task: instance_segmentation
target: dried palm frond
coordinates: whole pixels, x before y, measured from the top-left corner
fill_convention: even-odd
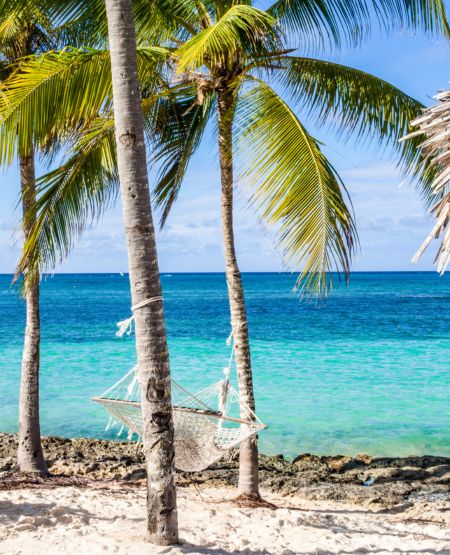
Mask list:
[[[450,228],[449,224],[450,218],[450,91],[443,91],[434,97],[439,103],[425,110],[422,115],[411,122],[417,129],[403,139],[409,139],[421,135],[425,136],[425,141],[419,146],[424,160],[430,163],[435,169],[435,176],[431,185],[432,192],[439,200],[432,206],[431,212],[436,219],[435,225],[412,260],[416,263],[434,238],[443,237],[434,261],[437,265],[437,270],[440,274],[444,273],[450,261]]]

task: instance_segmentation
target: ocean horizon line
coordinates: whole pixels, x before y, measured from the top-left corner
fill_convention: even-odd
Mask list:
[[[350,275],[359,274],[436,274],[438,277],[445,278],[445,275],[441,276],[436,270],[353,270]],[[100,272],[92,271],[80,272],[65,272],[43,273],[44,278],[59,276],[96,275],[129,275],[129,272],[113,271],[104,271]],[[225,275],[225,271],[199,271],[195,272],[179,271],[160,271],[160,275]],[[300,274],[302,271],[240,271],[244,275],[293,275]],[[11,272],[0,272],[0,276],[14,276],[15,274]],[[333,271],[329,273],[336,276],[343,275],[336,271]]]

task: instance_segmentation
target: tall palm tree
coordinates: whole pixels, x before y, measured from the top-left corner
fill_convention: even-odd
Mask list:
[[[121,183],[123,214],[128,249],[131,292],[135,322],[138,363],[142,392],[142,404],[144,429],[143,438],[147,467],[148,540],[159,545],[170,545],[178,542],[178,532],[175,488],[173,476],[173,425],[170,386],[169,360],[164,322],[160,281],[148,183],[142,112],[140,104],[134,23],[130,0],[106,0],[111,55],[95,60],[106,76],[106,90],[96,81],[90,89],[83,81],[83,86],[66,90],[58,85],[59,101],[67,94],[83,105],[83,113],[72,109],[67,111],[64,102],[59,102],[58,110],[42,105],[29,110],[23,101],[16,110],[10,110],[14,102],[14,90],[10,87],[11,81],[5,82],[0,99],[2,114],[0,125],[3,140],[1,154],[7,156],[15,152],[16,146],[12,141],[18,128],[31,125],[29,136],[41,145],[49,145],[50,154],[57,152],[63,143],[80,139],[80,130],[88,126],[91,133],[102,133],[108,138],[108,146],[114,153],[114,168],[108,168],[106,183]],[[20,270],[39,278],[40,265],[29,261],[40,261],[46,253],[37,253],[34,247],[27,251],[30,259]],[[32,208],[24,215],[24,225],[32,228],[37,225],[36,210],[37,201],[34,197]],[[97,189],[95,177],[88,202],[99,201],[103,207],[107,198]],[[161,53],[150,50],[142,55],[153,68]],[[116,114],[115,127],[108,125],[108,119],[100,120],[99,113],[111,115],[113,106]],[[84,29],[92,23],[92,17],[78,18],[78,25]],[[89,111],[91,93],[95,99],[102,98],[93,113]],[[95,44],[101,39],[101,32],[95,29]],[[113,147],[109,130],[116,134],[116,143]],[[21,65],[13,74],[13,79],[22,73]],[[50,10],[52,17],[58,16],[58,10]],[[30,7],[29,0],[24,0],[24,6]],[[45,6],[51,8],[53,3],[44,2]],[[33,237],[32,232],[27,238],[29,243]],[[85,97],[79,94],[80,89],[84,91]],[[102,164],[108,163],[102,157]],[[90,181],[87,172],[85,178]]]
[[[71,21],[58,25],[53,25],[47,4],[40,6],[28,0],[0,1],[0,78],[3,83],[13,73],[19,69],[29,56],[34,57],[51,49],[61,48],[69,42],[76,45],[87,36],[92,36],[93,28],[86,19],[81,25]],[[41,443],[40,432],[39,401],[40,341],[40,301],[39,272],[29,268],[22,271],[18,270],[16,278],[21,277],[26,304],[26,327],[22,363],[19,410],[18,466],[21,471],[48,474]],[[17,158],[19,162],[23,219],[22,230],[25,245],[29,239],[35,222],[32,212],[37,197],[36,186],[35,158],[37,151],[51,155],[53,148],[47,137],[41,142],[35,140],[33,117],[24,117],[19,120],[13,132],[6,138],[2,136],[2,146],[0,156],[0,164],[8,166]]]
[[[49,5],[28,0],[0,1],[0,78],[2,82],[2,95],[6,90],[4,83],[14,72],[18,71],[27,60],[52,49],[64,47],[68,43],[75,45],[83,42],[86,37],[95,35],[95,28],[87,18],[82,21],[68,21],[58,25],[53,24]],[[26,304],[26,327],[22,363],[19,410],[18,466],[21,471],[47,475],[48,471],[44,458],[40,434],[39,396],[40,346],[40,301],[39,271],[30,267],[22,270],[18,269],[16,278],[21,277]],[[37,151],[51,157],[54,150],[50,135],[38,139],[35,130],[34,113],[30,112],[17,119],[15,127],[7,137],[2,134],[0,161],[2,165],[9,166],[17,157],[19,162],[23,219],[22,230],[25,245],[30,238],[35,221],[33,211],[37,196],[36,185],[35,159]]]
[[[41,443],[39,408],[40,331],[39,280],[37,272],[25,272],[23,276],[24,280],[24,293],[26,304],[26,323],[21,374],[19,408],[18,466],[21,471],[43,474],[48,474]],[[17,6],[4,12],[0,20],[0,54],[4,77],[8,76],[11,64],[19,64],[22,57],[44,51],[56,45],[56,30],[52,28],[47,15],[38,9],[23,9]],[[22,209],[24,216],[36,200],[35,171],[35,149],[29,128],[19,127],[13,140],[17,145],[17,152],[19,161]],[[30,216],[22,229],[25,242],[29,239],[34,220]],[[12,163],[12,157],[7,157],[2,161],[7,164]]]
[[[324,296],[330,283],[329,274],[334,265],[348,276],[356,235],[352,214],[345,203],[345,189],[339,176],[320,150],[319,144],[307,131],[288,102],[308,115],[316,114],[320,123],[328,123],[339,131],[360,137],[392,142],[401,162],[412,162],[416,156],[411,145],[396,149],[396,141],[408,128],[408,115],[420,113],[420,104],[388,83],[361,71],[326,61],[298,55],[283,38],[293,31],[302,34],[302,11],[292,9],[284,2],[278,2],[266,11],[257,10],[246,1],[245,5],[217,0],[209,2],[197,2],[196,16],[179,32],[177,44],[182,43],[174,53],[176,80],[174,88],[193,83],[197,89],[197,97],[191,108],[200,107],[203,116],[192,130],[182,154],[162,177],[156,187],[156,202],[161,207],[164,220],[177,196],[189,158],[209,118],[215,118],[220,162],[222,223],[231,320],[240,393],[243,401],[254,411],[255,405],[253,389],[248,324],[242,281],[236,255],[233,225],[233,195],[237,183],[234,176],[234,162],[236,157],[244,185],[250,186],[251,198],[263,221],[276,228],[277,246],[282,249],[287,265],[295,268],[304,263],[297,286]],[[240,452],[239,490],[244,495],[259,498],[257,438],[242,442]],[[163,154],[174,140],[169,133],[161,142]],[[443,25],[446,35],[449,29],[445,19]],[[307,32],[300,38],[307,44]]]
[[[132,301],[134,307],[136,346],[142,395],[143,441],[147,470],[147,527],[149,539],[157,545],[170,545],[178,542],[178,530],[175,487],[173,474],[174,466],[173,424],[169,360],[163,311],[163,305],[148,181],[143,117],[141,105],[136,54],[136,42],[131,0],[106,0],[106,8],[109,36],[118,169],[121,193]]]
[[[247,320],[242,284],[235,254],[232,220],[235,156],[262,220],[276,227],[278,243],[292,267],[304,263],[298,286],[324,296],[330,283],[328,272],[335,265],[347,275],[355,240],[354,221],[345,201],[343,183],[293,109],[297,109],[347,136],[353,135],[392,144],[401,164],[416,160],[414,144],[397,148],[397,140],[407,129],[408,121],[420,112],[421,105],[391,85],[360,70],[304,56],[296,56],[283,37],[296,35],[307,52],[312,41],[315,48],[329,42],[338,47],[344,40],[353,44],[363,39],[371,20],[368,7],[357,2],[335,3],[324,2],[278,1],[267,11],[258,10],[247,2],[171,0],[162,1],[134,0],[139,42],[159,40],[167,49],[139,46],[138,58],[169,59],[160,89],[142,87],[148,94],[143,103],[148,138],[153,140],[154,156],[160,163],[161,174],[154,194],[164,221],[177,197],[190,158],[198,146],[208,121],[213,117],[218,130],[221,173],[223,222],[230,303],[241,394],[249,406],[254,405]],[[98,215],[102,202],[116,188],[114,150],[110,143],[114,122],[107,110],[109,89],[101,52],[73,51],[50,56],[31,64],[9,84],[13,94],[3,118],[10,130],[18,106],[60,104],[63,117],[70,113],[75,121],[92,121],[81,140],[71,145],[72,155],[64,165],[41,182],[39,199],[36,205],[37,222],[25,252],[23,268],[33,263],[33,252],[39,252],[38,266],[67,254],[75,235],[79,234],[91,215]],[[372,2],[382,23],[403,24],[448,34],[448,26],[441,1]],[[240,490],[258,497],[257,442],[247,442],[241,452]],[[75,95],[61,91],[61,79],[71,83],[65,91],[78,91],[82,83],[91,83],[97,74],[96,94]],[[42,111],[41,129],[52,125],[46,111]],[[87,171],[98,177],[87,178]]]

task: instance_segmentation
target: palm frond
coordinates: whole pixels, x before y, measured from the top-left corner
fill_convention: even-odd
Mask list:
[[[21,31],[23,27],[24,22],[20,15],[15,12],[11,12],[5,14],[3,18],[0,21],[0,48],[3,52],[9,48]]]
[[[103,108],[110,109],[112,102],[111,81],[109,59],[109,52],[93,50],[88,51],[72,50],[66,50],[59,52],[51,52],[21,63],[11,77],[3,84],[0,105],[0,131],[2,139],[0,146],[0,164],[10,164],[17,151],[22,151],[25,146],[31,143],[38,148],[46,144],[54,134],[59,133],[66,128],[82,125],[84,121],[95,119]]]
[[[450,91],[442,91],[435,97],[439,102],[435,105],[426,109],[423,114],[411,123],[415,130],[403,139],[408,140],[421,141],[418,147],[425,159],[433,169],[434,173],[430,188],[434,202],[431,211],[436,219],[435,225],[414,257],[412,262],[417,262],[433,240],[442,236],[442,240],[434,261],[437,265],[437,271],[442,275],[446,270],[450,261],[450,151],[449,147],[450,97]]]
[[[282,27],[286,29],[290,35],[296,38],[302,47],[307,46],[312,49],[321,48],[325,46],[332,46],[341,47],[343,42],[352,45],[359,44],[367,35],[367,29],[370,19],[367,4],[356,0],[339,0],[335,1],[321,0],[277,0],[267,11],[277,19]]]
[[[410,122],[422,112],[423,105],[393,85],[375,76],[360,70],[332,62],[309,58],[286,56],[279,62],[284,69],[272,73],[275,79],[298,107],[305,110],[307,115],[314,116],[315,124],[327,124],[333,130],[337,131],[343,140],[354,139],[356,144],[361,143],[389,149],[402,171],[413,176],[416,180],[420,194],[428,205],[431,201],[431,184],[434,174],[433,168],[423,160],[417,147],[421,140],[419,136],[408,142],[400,142],[401,137],[408,133]]]
[[[7,13],[14,11],[30,11],[38,5],[41,10],[47,14],[55,27],[59,26],[73,20],[95,22],[98,30],[102,29],[107,37],[106,15],[104,1],[100,0],[39,0],[38,4],[35,0],[0,0],[0,19]]]
[[[390,147],[399,157],[400,163],[411,164],[417,161],[417,153],[414,144],[400,144],[399,139],[408,132],[411,120],[421,113],[423,105],[391,84],[373,75],[357,69],[332,62],[309,58],[286,56],[279,62],[284,69],[274,72],[275,80],[280,83],[284,91],[291,96],[295,104],[314,116],[315,123],[328,124],[345,139],[354,138],[357,142],[374,140],[378,143]]]
[[[34,144],[36,148],[43,149],[57,136],[63,134],[67,130],[78,129],[95,120],[102,113],[108,113],[112,108],[112,87],[109,54],[109,50],[84,49],[68,49],[57,52],[52,52],[20,62],[15,72],[2,85],[0,89],[0,164],[10,164],[18,150],[22,151],[28,144]],[[138,68],[141,81],[147,88],[153,80],[158,81],[158,67],[171,53],[166,49],[154,47],[143,47],[138,49]]]
[[[203,3],[199,0],[133,0],[133,6],[138,44],[154,44],[166,39],[172,35],[179,33],[181,28],[193,30],[195,25],[199,22],[199,6]],[[104,0],[40,0],[39,4],[49,12],[55,25],[62,25],[69,21],[76,21],[81,25],[92,24],[94,28],[97,39],[107,40],[108,32]],[[17,9],[32,6],[35,0],[0,0],[0,19],[5,6],[9,5]],[[92,46],[91,42],[86,43]]]
[[[177,198],[190,161],[201,141],[207,123],[213,110],[214,102],[214,96],[211,91],[207,94],[200,104],[197,100],[197,89],[192,87],[185,87],[176,89],[175,95],[170,95],[160,98],[158,113],[152,117],[155,124],[154,135],[155,140],[153,151],[154,161],[159,167],[157,179],[153,194],[156,207],[160,214],[160,225],[163,227],[171,209]]]
[[[57,43],[55,30],[47,13],[35,5],[31,5],[20,8],[13,9],[9,4],[0,15],[0,56],[12,63],[21,57],[32,52],[42,52],[56,47]]]
[[[228,60],[233,59],[233,53],[239,51],[240,56],[255,53],[261,50],[265,44],[273,48],[279,41],[278,31],[274,18],[262,10],[246,5],[233,5],[216,23],[199,32],[177,50],[174,55],[178,58],[177,72],[182,73],[188,70],[193,70],[205,65],[209,67],[216,65],[225,64]]]
[[[24,245],[17,272],[19,274],[42,272],[46,269],[51,269],[68,254],[88,223],[98,218],[116,197],[119,183],[118,179],[113,119],[99,119],[90,129],[77,138],[65,162],[58,168],[41,177],[37,182],[37,201],[25,216],[25,223],[30,222],[32,226],[28,241]]]
[[[362,2],[358,0],[276,0],[268,10],[293,37],[300,35],[300,40],[303,46],[307,44],[316,47],[322,47],[326,44],[340,48],[344,44],[354,46],[359,44],[368,37],[375,21],[383,28],[388,31],[407,28],[415,30],[423,30],[432,34],[450,37],[450,30],[443,0],[372,0],[368,2]]]
[[[350,269],[350,262],[356,239],[356,231],[351,211],[345,203],[345,189],[338,175],[321,151],[317,142],[306,130],[286,103],[265,82],[254,80],[249,90],[239,99],[236,110],[238,141],[237,155],[243,169],[243,181],[252,192],[252,202],[264,223],[276,229],[277,247],[281,249],[288,267],[294,269],[304,266],[297,283],[304,291],[324,296],[331,282],[329,272],[335,267],[348,276]]]
[[[100,49],[107,49],[107,38],[95,18],[91,16],[87,17],[67,20],[54,27],[53,33],[56,39],[56,45],[52,49],[62,49],[68,46],[75,48],[90,47]]]
[[[201,27],[202,15],[206,10],[206,8],[201,0],[134,0],[133,5],[138,43],[155,44],[162,44],[169,41],[175,37],[180,40],[187,40],[190,36],[195,34]]]

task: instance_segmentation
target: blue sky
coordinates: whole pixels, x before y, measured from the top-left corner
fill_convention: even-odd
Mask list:
[[[325,144],[324,150],[346,183],[353,202],[361,245],[353,264],[353,270],[431,270],[435,244],[417,265],[411,265],[410,260],[430,228],[431,220],[426,214],[417,192],[411,184],[401,176],[387,153],[377,153],[374,148],[362,149],[338,141],[324,129],[315,129],[314,122],[308,121],[308,130]],[[220,225],[220,209],[217,153],[212,137],[205,136],[205,143],[194,159],[177,204],[164,231],[157,235],[161,270],[165,272],[188,271],[223,271],[224,267]],[[389,81],[426,104],[432,103],[431,97],[440,89],[449,87],[450,48],[444,41],[425,38],[421,35],[403,32],[388,38],[375,37],[359,49],[344,51],[338,55],[321,57],[363,69]],[[113,272],[126,271],[127,265],[119,202],[115,207],[107,212],[99,223],[87,231],[70,256],[57,270],[65,272]],[[240,266],[243,271],[277,271],[283,268],[280,257],[273,249],[273,234],[258,223],[242,193],[236,205],[236,236]],[[20,239],[15,232],[18,228],[20,212],[16,209],[18,190],[18,169],[14,167],[1,176],[0,228],[0,273],[12,272],[18,255]]]

